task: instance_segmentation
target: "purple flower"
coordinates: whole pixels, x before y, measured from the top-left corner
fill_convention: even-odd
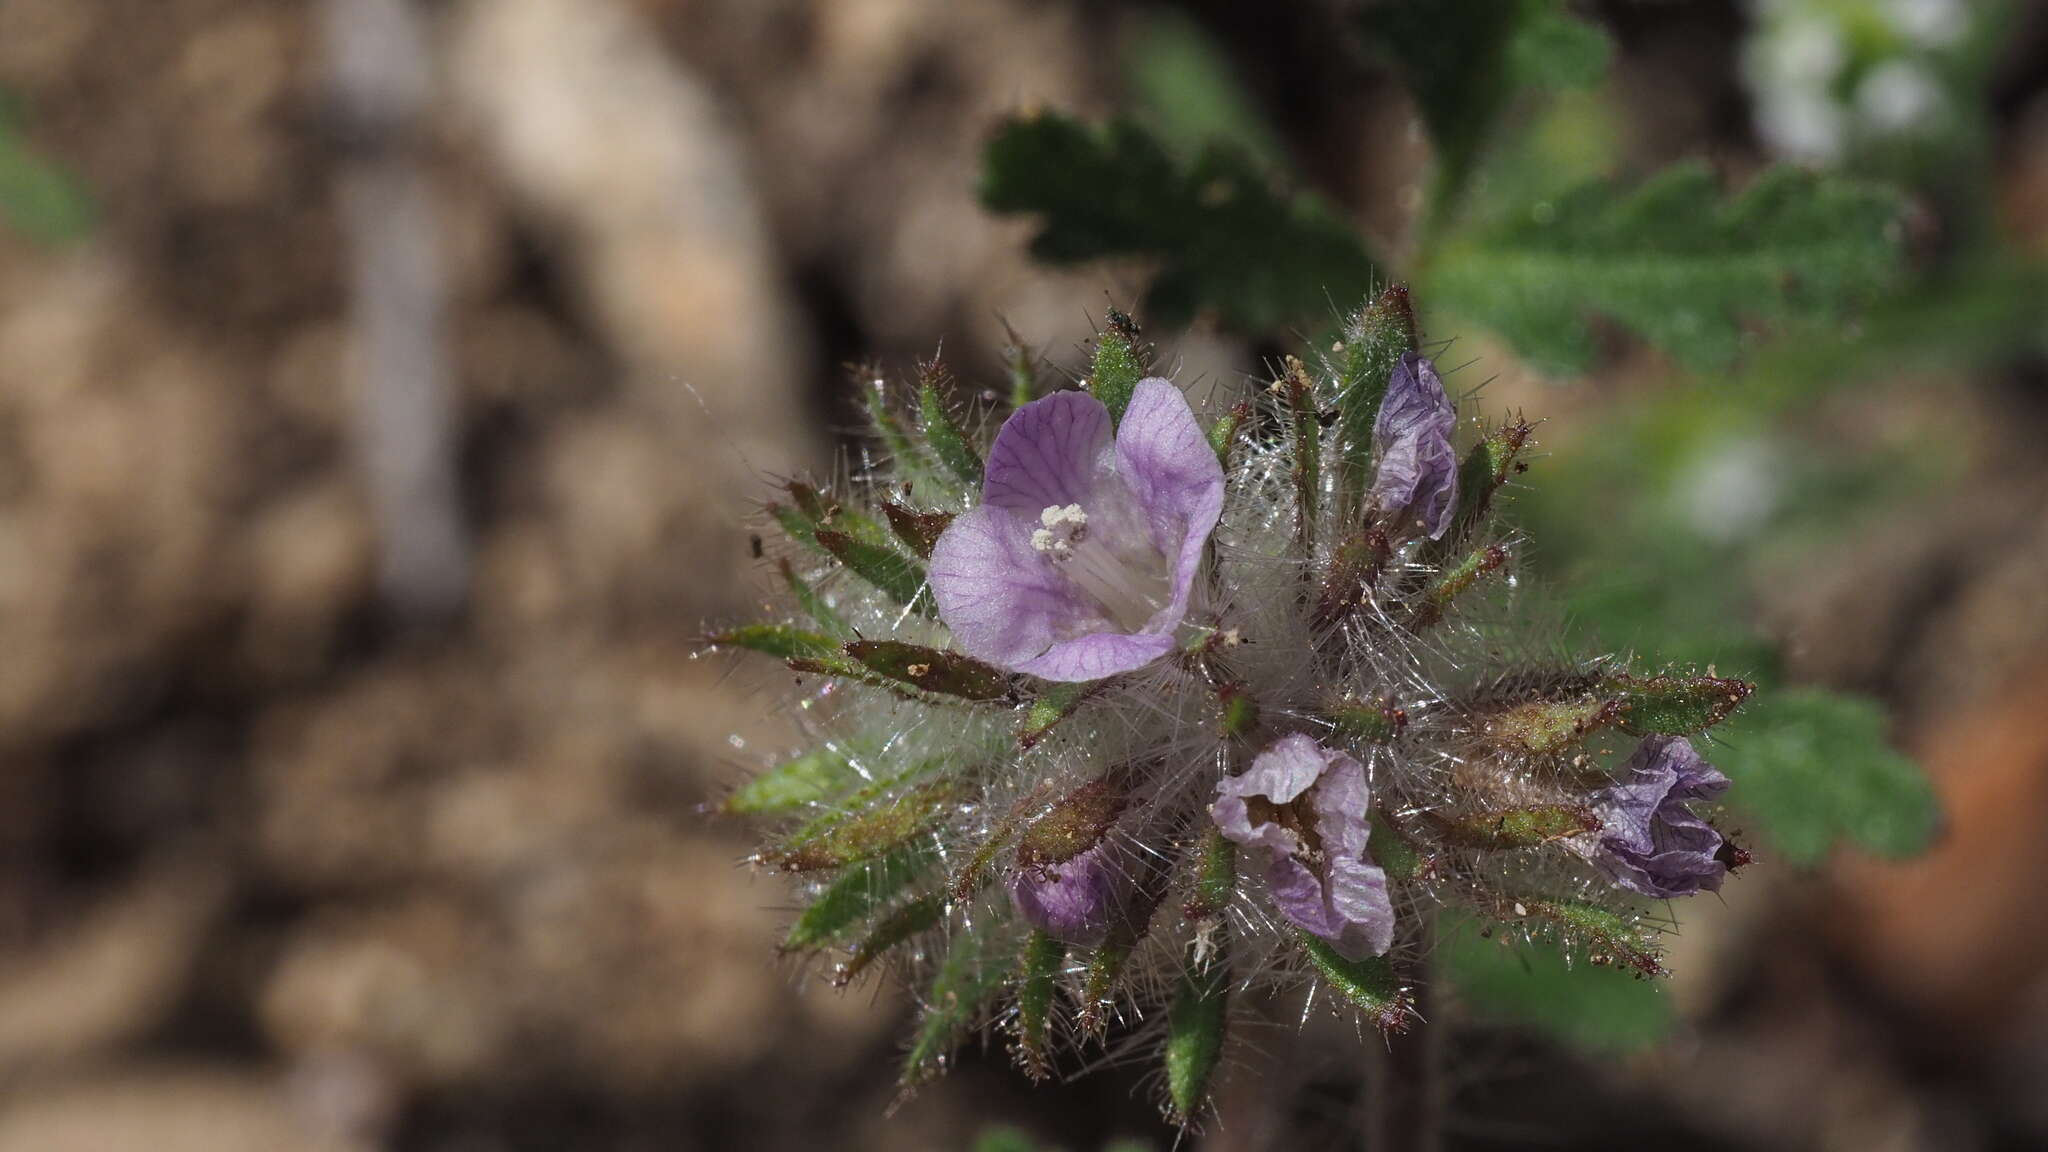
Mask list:
[[[1384,954],[1391,946],[1395,921],[1383,870],[1369,862],[1366,852],[1370,796],[1363,766],[1350,755],[1322,746],[1306,735],[1294,734],[1280,740],[1256,757],[1243,775],[1222,779],[1210,810],[1213,821],[1228,839],[1268,853],[1267,882],[1274,903],[1289,920],[1328,942],[1349,960]]]
[[[1016,908],[1028,923],[1067,943],[1087,947],[1101,943],[1121,909],[1127,885],[1124,877],[1106,855],[1106,844],[1099,843],[1064,862],[1039,869],[1021,868],[1011,876],[1010,889]]]
[[[1459,466],[1452,439],[1456,423],[1455,410],[1431,361],[1410,351],[1399,358],[1375,421],[1373,436],[1377,472],[1371,494],[1376,505],[1392,520],[1416,520],[1431,539],[1440,539],[1448,528],[1455,509]]]
[[[1722,834],[1690,811],[1688,800],[1714,798],[1730,785],[1729,779],[1702,759],[1688,739],[1655,735],[1643,739],[1626,765],[1629,778],[1604,791],[1595,807],[1602,824],[1592,856],[1622,887],[1650,897],[1671,898],[1719,888],[1728,869]]]
[[[1219,519],[1223,501],[1223,471],[1183,395],[1166,379],[1141,380],[1114,435],[1108,411],[1093,395],[1059,392],[1019,408],[998,431],[987,461],[981,505],[955,519],[934,546],[929,579],[942,618],[965,653],[1007,669],[1058,681],[1088,681],[1140,668],[1172,651],[1208,537]]]

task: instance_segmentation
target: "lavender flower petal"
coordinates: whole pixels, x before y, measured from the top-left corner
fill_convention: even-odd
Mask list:
[[[1703,760],[1688,740],[1671,736],[1649,736],[1643,740],[1625,766],[1628,778],[1606,790],[1596,808],[1602,823],[1593,857],[1622,887],[1650,897],[1671,898],[1719,888],[1727,872],[1721,833],[1692,813],[1687,801],[1714,798],[1730,785],[1726,777]]]
[[[1173,599],[1160,616],[1171,616],[1170,630],[1185,615],[1188,597],[1208,539],[1220,519],[1224,497],[1224,477],[1221,465],[1183,394],[1167,380],[1154,377],[1139,381],[1119,428],[1115,445],[1116,468],[1142,515],[1154,548],[1170,561]]]
[[[1373,438],[1377,472],[1371,494],[1376,505],[1393,519],[1418,521],[1430,539],[1440,539],[1449,527],[1456,504],[1458,462],[1452,439],[1456,423],[1455,409],[1431,360],[1411,352],[1402,355],[1395,367],[1375,422]]]
[[[1321,746],[1304,734],[1286,736],[1256,758],[1244,774],[1220,781],[1211,816],[1226,838],[1268,854],[1267,882],[1272,901],[1282,914],[1303,929],[1330,942],[1339,953],[1352,960],[1385,953],[1392,945],[1394,917],[1384,872],[1367,858],[1369,791],[1363,767],[1353,756]],[[1254,798],[1301,813],[1299,801],[1305,801],[1319,851],[1308,851],[1301,834],[1275,820],[1254,821],[1249,801]],[[1312,866],[1320,856],[1320,870]]]
[[[1094,397],[1078,392],[1058,393],[1022,407],[1000,429],[988,457],[982,506],[955,519],[934,546],[929,578],[940,613],[964,652],[1008,669],[1060,681],[1094,680],[1141,668],[1174,650],[1173,634],[1185,617],[1206,542],[1220,517],[1223,495],[1222,471],[1183,395],[1167,381],[1154,377],[1139,383],[1121,426],[1112,437],[1108,412]],[[1033,539],[1061,521],[1040,518],[1062,509],[1078,514],[1053,552]]]
[[[1099,476],[1112,470],[1112,422],[1106,408],[1094,397],[1081,391],[1057,392],[1017,409],[999,430],[991,447],[983,476],[983,506],[1018,512],[1035,521],[1046,506],[1091,505]]]
[[[1076,628],[1109,628],[1090,600],[1030,545],[1030,524],[1009,512],[985,505],[956,517],[934,545],[928,577],[940,613],[962,651],[1014,671],[1041,658]]]
[[[1120,911],[1127,886],[1123,876],[1106,856],[1107,844],[1096,844],[1063,863],[1038,871],[1022,868],[1011,877],[1010,889],[1017,911],[1028,923],[1071,945],[1092,946],[1102,942]]]

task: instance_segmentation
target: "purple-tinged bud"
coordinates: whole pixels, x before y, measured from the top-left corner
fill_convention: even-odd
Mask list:
[[[1395,524],[1417,523],[1430,539],[1440,539],[1450,526],[1456,509],[1459,463],[1452,441],[1456,423],[1455,409],[1431,360],[1409,351],[1395,365],[1372,431],[1377,471],[1371,493],[1374,504]]]
[[[1604,791],[1594,806],[1602,824],[1591,856],[1620,886],[1649,897],[1668,898],[1691,895],[1703,889],[1718,890],[1730,866],[1723,834],[1690,811],[1689,800],[1715,798],[1731,783],[1682,737],[1652,735],[1642,740],[1625,767],[1627,778]]]
[[[1103,942],[1121,911],[1129,887],[1125,875],[1109,857],[1110,847],[1101,842],[1060,864],[1020,868],[1011,876],[1010,891],[1017,910],[1026,922],[1065,943],[1091,947]]]

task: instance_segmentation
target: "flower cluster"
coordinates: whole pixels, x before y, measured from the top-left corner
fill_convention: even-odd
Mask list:
[[[1406,290],[1396,285],[1361,310],[1322,365],[1289,358],[1275,381],[1206,422],[1172,381],[1149,374],[1135,325],[1115,314],[1081,388],[1038,396],[1029,356],[1020,356],[1009,412],[986,438],[949,405],[954,386],[942,365],[926,365],[909,406],[877,382],[869,398],[878,454],[837,490],[795,482],[770,510],[790,544],[775,560],[795,614],[714,638],[784,659],[803,685],[790,710],[808,747],[737,788],[724,806],[772,828],[758,861],[799,875],[806,900],[787,947],[838,954],[840,983],[887,958],[917,982],[925,1007],[908,1055],[907,1086],[941,1069],[964,1035],[1000,1022],[1025,1070],[1040,1076],[1057,1067],[1056,1037],[1094,1044],[1119,1020],[1160,1040],[1169,1114],[1184,1122],[1200,1109],[1247,991],[1308,984],[1382,1030],[1409,1028],[1428,926],[1442,920],[1512,939],[1555,938],[1592,959],[1659,974],[1654,928],[1639,903],[1715,888],[1741,856],[1700,807],[1728,785],[1688,741],[1729,715],[1749,686],[1710,675],[1638,674],[1620,660],[1516,656],[1562,647],[1533,628],[1513,567],[1520,540],[1497,516],[1532,438],[1527,422],[1464,425],[1434,363],[1418,348]]]

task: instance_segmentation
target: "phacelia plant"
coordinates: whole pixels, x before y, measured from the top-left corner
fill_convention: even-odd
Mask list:
[[[1288,357],[1272,384],[1205,425],[1173,382],[1151,375],[1135,325],[1114,312],[1081,388],[1037,396],[1028,354],[1019,356],[1009,413],[988,437],[957,416],[944,368],[928,364],[906,403],[876,380],[867,398],[877,451],[847,481],[827,488],[794,481],[768,510],[789,541],[771,555],[790,596],[787,618],[729,629],[713,641],[786,660],[799,688],[791,708],[807,747],[740,786],[723,805],[771,828],[757,861],[796,875],[805,899],[785,946],[834,956],[840,985],[888,959],[915,981],[923,1007],[903,1073],[908,1087],[943,1069],[953,1048],[978,1028],[998,1027],[1033,1077],[1061,1068],[1061,1047],[1157,1042],[1169,1116],[1185,1124],[1201,1111],[1246,993],[1296,987],[1390,1035],[1413,1027],[1436,919],[1450,915],[1506,940],[1557,939],[1591,962],[1660,974],[1653,902],[1715,888],[1743,856],[1695,807],[1728,785],[1689,740],[1724,719],[1750,692],[1745,682],[1567,654],[1513,574],[1523,542],[1496,514],[1533,445],[1530,423],[1465,420],[1418,342],[1405,287],[1392,286],[1358,313],[1318,366]]]

